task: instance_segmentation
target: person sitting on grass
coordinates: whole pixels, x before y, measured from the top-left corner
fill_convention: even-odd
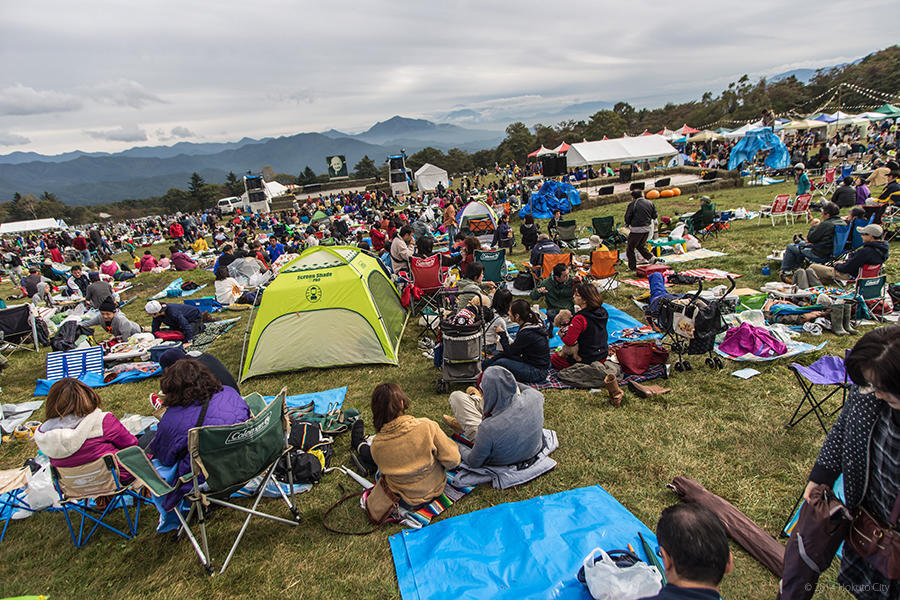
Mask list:
[[[698,504],[684,503],[670,506],[663,510],[657,525],[656,532],[667,583],[658,594],[642,600],[720,600],[719,587],[724,576],[733,570],[733,561],[725,528],[719,518],[708,509]]]
[[[482,362],[483,370],[495,365],[504,367],[514,375],[517,381],[524,383],[537,383],[546,380],[550,364],[549,341],[546,328],[539,313],[535,313],[526,300],[520,298],[513,301],[510,306],[509,317],[519,327],[515,340],[511,342],[506,331],[499,326],[495,327],[502,351],[493,357]]]
[[[119,264],[112,259],[110,255],[106,254],[106,255],[101,256],[100,272],[110,277],[116,281],[122,281],[135,277],[134,273],[127,272],[121,269]]]
[[[791,275],[794,270],[801,267],[805,258],[813,263],[824,263],[832,256],[836,226],[845,225],[844,221],[840,218],[840,208],[832,202],[826,202],[822,208],[824,221],[819,222],[815,218],[804,242],[801,240],[787,245],[782,258],[781,273],[782,281],[788,283],[792,282]]]
[[[460,449],[462,463],[470,467],[476,468],[486,465],[500,466],[513,465],[534,457],[542,449],[544,417],[543,413],[544,397],[540,392],[529,386],[518,384],[512,374],[504,367],[494,366],[485,370],[480,383],[481,391],[471,386],[465,392],[455,391],[450,394],[449,403],[454,416],[443,415],[444,422],[467,437],[473,444],[471,449],[464,447]]]
[[[443,493],[446,481],[446,470],[458,467],[460,460],[458,445],[447,436],[434,421],[426,418],[417,418],[407,414],[410,407],[410,400],[397,383],[380,383],[372,392],[371,407],[376,435],[370,440],[366,439],[362,418],[356,421],[351,430],[351,449],[356,453],[351,456],[357,468],[367,475],[379,471],[387,487],[401,499],[406,508],[414,509],[427,504]]]
[[[161,379],[162,403],[166,409],[161,418],[155,435],[149,445],[150,454],[169,472],[168,481],[173,482],[178,478],[191,472],[190,459],[188,451],[188,433],[190,429],[202,426],[222,426],[243,423],[252,417],[250,409],[236,390],[221,384],[207,367],[193,358],[184,358],[175,362],[166,368]],[[158,533],[177,529],[179,522],[173,511],[192,487],[190,482],[165,495],[153,499],[162,516]]]
[[[71,268],[66,285],[66,289],[69,296],[85,296],[90,282],[88,276],[83,273],[82,265],[76,265]]]
[[[562,339],[563,343],[568,346],[578,346],[578,353],[583,363],[590,364],[596,361],[605,362],[608,356],[608,333],[607,329],[608,313],[603,306],[602,295],[592,283],[581,281],[574,286],[574,302],[579,309],[573,316]],[[551,362],[556,369],[561,370],[573,364],[565,357],[555,352],[551,357]]]
[[[102,402],[96,391],[74,378],[63,378],[53,384],[49,391],[45,405],[45,420],[35,432],[34,440],[41,452],[49,457],[51,467],[78,467],[94,461],[104,456],[138,444],[137,438],[127,430],[113,414],[102,410]],[[120,482],[127,483],[133,479],[129,473],[121,471]]]
[[[124,313],[118,310],[117,302],[110,295],[100,303],[99,312],[93,317],[81,322],[82,325],[89,326],[100,326],[111,335],[123,341],[142,331],[141,326],[134,322],[128,319]]]
[[[572,311],[574,307],[573,302],[574,280],[570,275],[570,270],[567,264],[558,263],[553,267],[551,275],[542,281],[536,288],[532,290],[530,296],[533,301],[543,298],[546,304],[546,310],[548,326],[548,337],[553,338],[553,323],[556,316],[562,309]]]
[[[85,300],[91,307],[99,309],[100,305],[108,298],[112,298],[115,300],[116,296],[110,284],[100,279],[100,273],[96,272],[90,272],[89,277],[90,282],[85,295]]]
[[[207,313],[203,313],[195,306],[184,304],[175,304],[161,303],[155,300],[151,300],[145,304],[145,311],[152,317],[151,332],[155,334],[162,329],[163,324],[168,327],[163,331],[176,331],[182,333],[185,346],[191,344],[195,335],[205,330],[204,317]]]
[[[198,265],[196,261],[192,260],[189,256],[174,246],[170,246],[171,258],[171,264],[175,271],[186,271],[195,269]]]
[[[158,268],[158,263],[155,257],[152,255],[150,250],[146,250],[140,259],[140,263],[139,268],[140,272],[152,272],[154,268]]]
[[[261,299],[262,291],[245,291],[243,286],[230,276],[228,267],[224,266],[219,266],[215,273],[216,278],[214,283],[216,300],[223,306],[229,306],[233,304],[240,304],[257,305]]]

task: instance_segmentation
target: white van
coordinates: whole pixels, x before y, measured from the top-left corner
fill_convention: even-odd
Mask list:
[[[240,197],[229,197],[220,199],[217,203],[217,206],[223,214],[232,214],[235,210],[241,206],[243,201]]]

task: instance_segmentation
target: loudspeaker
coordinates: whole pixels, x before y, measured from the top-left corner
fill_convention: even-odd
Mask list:
[[[541,157],[542,169],[543,177],[555,177],[567,174],[567,162],[565,157],[549,156]]]
[[[632,170],[631,166],[621,166],[619,170],[619,182],[622,183],[630,182],[632,179]]]
[[[390,170],[400,170],[404,169],[404,161],[403,156],[394,156],[389,158],[389,164]]]

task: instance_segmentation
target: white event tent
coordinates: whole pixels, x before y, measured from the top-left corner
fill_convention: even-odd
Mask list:
[[[442,183],[445,188],[449,187],[449,179],[447,171],[429,163],[426,163],[415,172],[414,176],[416,187],[421,191],[432,191],[436,189],[439,183]]]
[[[7,234],[20,233],[53,229],[68,229],[68,225],[61,219],[45,218],[41,219],[37,219],[22,221],[11,222],[0,224],[0,234]]]
[[[580,167],[594,164],[649,160],[672,156],[679,152],[661,135],[646,135],[635,137],[628,137],[572,144],[566,155],[568,168]]]

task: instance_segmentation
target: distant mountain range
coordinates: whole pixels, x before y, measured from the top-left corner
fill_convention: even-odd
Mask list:
[[[268,165],[278,173],[298,174],[308,165],[316,172],[325,172],[325,156],[344,154],[352,168],[365,154],[380,165],[389,155],[404,149],[410,154],[430,145],[445,151],[455,146],[470,151],[494,147],[505,137],[502,132],[471,129],[396,116],[378,123],[363,133],[352,135],[332,129],[323,133],[302,133],[286,137],[258,139],[246,138],[236,142],[214,143],[179,142],[171,146],[136,147],[117,153],[90,153],[77,151],[51,156],[28,152],[16,152],[0,156],[0,198],[11,198],[15,192],[39,194],[44,191],[53,192],[65,203],[72,205],[89,205],[161,195],[173,187],[186,188],[192,172],[197,172],[209,182],[223,182],[229,170],[239,175],[248,171],[257,172]]]

